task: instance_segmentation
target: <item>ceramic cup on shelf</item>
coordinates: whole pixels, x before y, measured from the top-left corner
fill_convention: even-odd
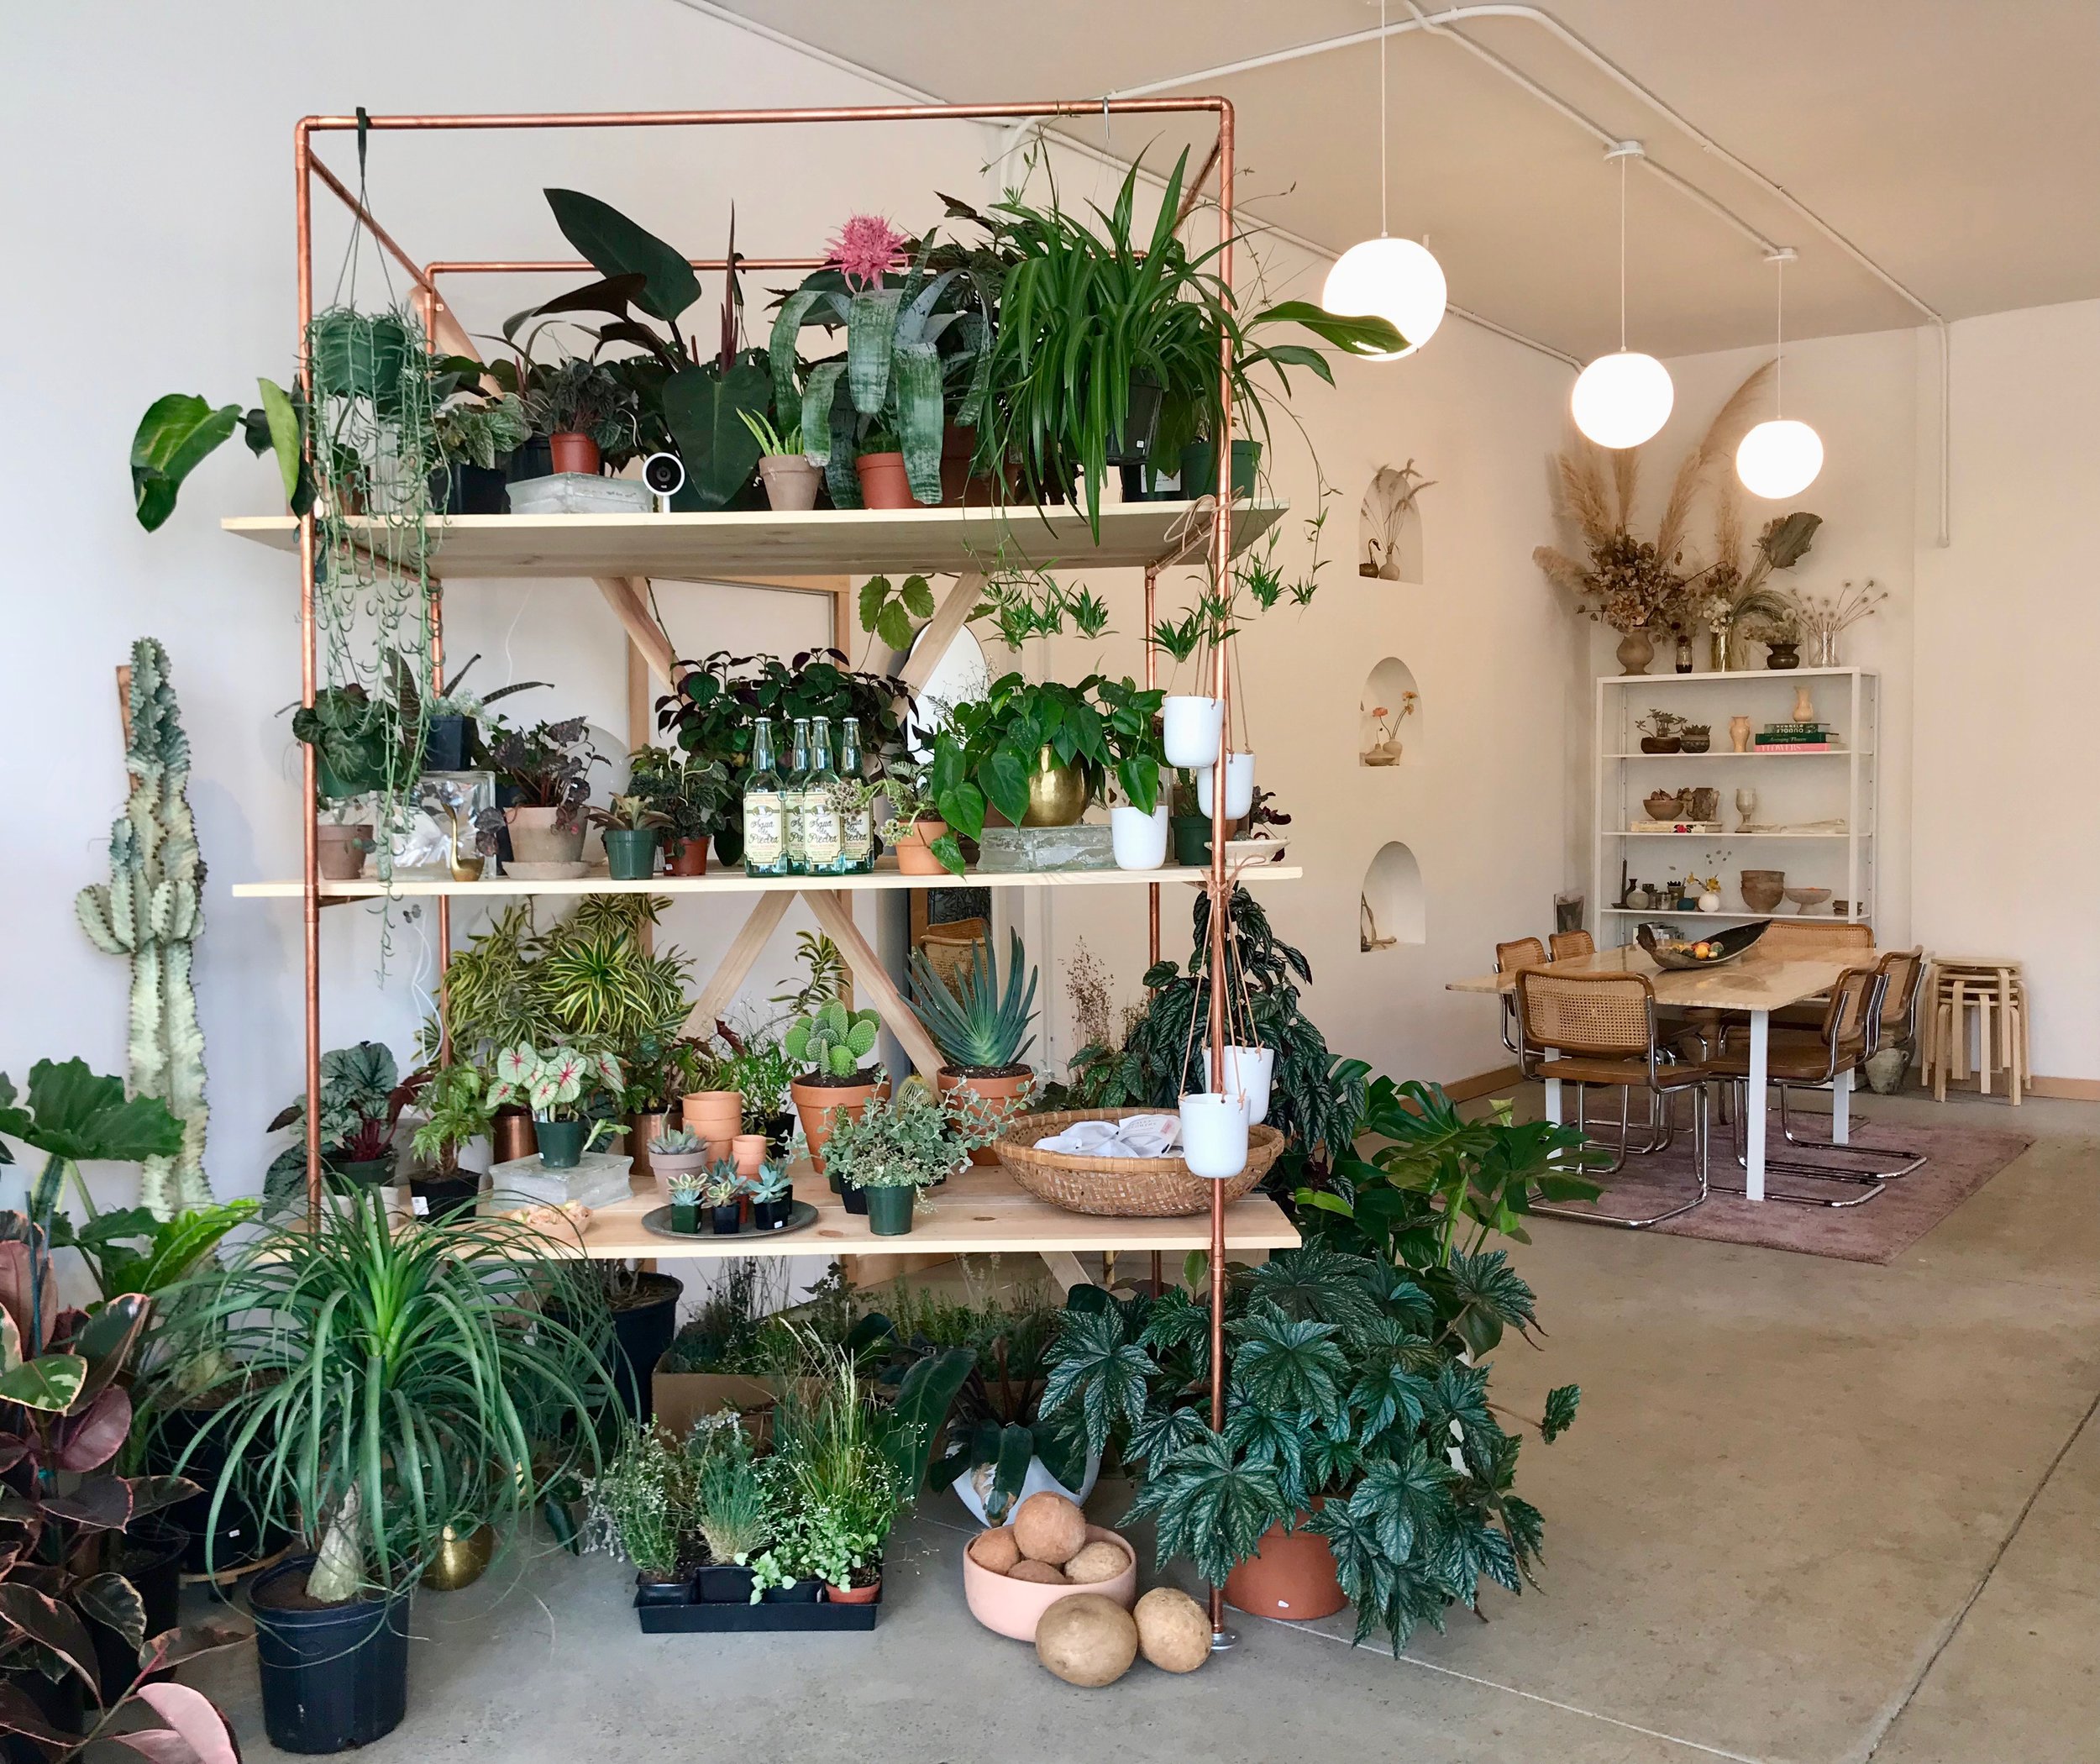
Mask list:
[[[1255,754],[1250,753],[1228,753],[1226,757],[1226,815],[1229,820],[1237,821],[1251,811],[1255,780]],[[1212,766],[1200,769],[1196,778],[1200,810],[1208,816],[1215,812],[1212,780],[1215,768]]]
[[[1163,704],[1165,758],[1169,764],[1177,768],[1194,769],[1212,766],[1215,762],[1222,739],[1222,706],[1219,699],[1200,696],[1168,696]]]
[[[1247,1161],[1250,1124],[1247,1097],[1213,1092],[1184,1094],[1179,1104],[1184,1158],[1191,1173],[1208,1179],[1227,1180],[1243,1173]]]
[[[1126,870],[1158,869],[1165,862],[1169,827],[1169,805],[1163,793],[1150,815],[1129,805],[1118,805],[1110,810],[1113,850],[1117,868]]]

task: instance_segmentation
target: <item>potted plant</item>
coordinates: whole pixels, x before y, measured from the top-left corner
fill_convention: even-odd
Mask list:
[[[1635,727],[1642,732],[1641,745],[1643,753],[1653,754],[1673,753],[1680,750],[1685,719],[1678,714],[1651,708],[1646,716],[1637,719]]]
[[[900,755],[889,761],[885,786],[891,812],[878,830],[878,837],[895,853],[900,871],[908,874],[937,875],[950,868],[960,874],[963,858],[935,802],[930,766]],[[954,847],[953,866],[944,864],[942,853]]]
[[[496,1080],[487,1095],[492,1107],[519,1101],[532,1110],[541,1164],[549,1171],[576,1168],[585,1153],[617,1128],[608,1112],[593,1113],[601,1103],[616,1105],[622,1086],[619,1064],[609,1055],[559,1045],[543,1053],[528,1042],[501,1051],[496,1059]]]
[[[546,688],[548,682],[517,681],[481,695],[465,690],[465,679],[481,658],[477,653],[451,675],[442,692],[432,697],[428,706],[423,765],[426,771],[459,771],[485,767],[489,760],[480,727],[491,705],[521,691]]]
[[[553,365],[528,364],[522,378],[522,407],[532,435],[548,438],[553,471],[596,475],[601,470],[603,452],[633,449],[637,428],[633,395],[606,365],[589,358],[570,358]]]
[[[742,1231],[744,1181],[734,1163],[727,1159],[715,1161],[708,1172],[701,1201],[708,1214],[711,1227],[716,1235],[738,1235]]]
[[[319,688],[312,706],[302,706],[292,712],[291,730],[296,739],[314,748],[317,797],[331,809],[331,818],[316,823],[321,872],[328,879],[354,879],[361,872],[365,853],[375,848],[372,822],[344,820],[349,805],[366,795],[403,786],[416,774],[413,756],[406,750],[402,717],[395,703],[374,696],[360,683]]]
[[[763,1164],[759,1175],[747,1184],[753,1226],[760,1231],[776,1231],[786,1226],[794,1205],[793,1189],[785,1163],[769,1160]]]
[[[669,820],[639,794],[615,795],[606,807],[591,807],[586,812],[590,823],[602,830],[610,880],[647,880],[654,875],[659,837]]]
[[[911,956],[912,1008],[948,1062],[936,1077],[942,1093],[962,1092],[964,1105],[1000,1121],[1026,1105],[1035,1087],[1035,1075],[1022,1058],[1035,1040],[1029,1032],[1037,983],[1036,969],[1026,965],[1019,933],[1012,932],[1004,984],[988,938],[976,945],[953,990],[930,966],[921,951]],[[988,1148],[995,1132],[970,1154],[976,1163],[996,1163],[996,1154]]]
[[[990,1145],[1004,1130],[1009,1111],[951,1093],[937,1095],[916,1080],[899,1086],[890,1097],[873,1100],[858,1117],[836,1120],[829,1147],[828,1173],[837,1177],[847,1211],[867,1215],[876,1235],[900,1235],[911,1230],[912,1208],[920,1189],[944,1181],[981,1147]]]
[[[726,765],[720,759],[705,759],[658,747],[643,747],[631,755],[629,789],[660,816],[668,874],[692,877],[706,874],[707,842],[733,825],[738,799]]]
[[[853,463],[859,486],[862,507],[874,510],[910,509],[917,506],[906,470],[906,458],[896,433],[887,428],[875,426],[862,437]]]
[[[830,1123],[837,1113],[857,1114],[875,1093],[877,1079],[862,1064],[876,1046],[880,1027],[879,1016],[872,1010],[851,1011],[836,996],[790,1025],[781,1044],[789,1059],[804,1068],[790,1084],[790,1095],[801,1119],[811,1161],[817,1174],[827,1173],[823,1152],[831,1131]]]
[[[752,1440],[733,1411],[722,1417],[719,1424],[696,1427],[687,1445],[688,1456],[697,1460],[695,1515],[706,1557],[696,1573],[697,1593],[702,1603],[747,1604],[752,1602],[754,1576],[748,1562],[771,1541],[773,1530],[770,1504],[759,1462],[754,1458]]]
[[[471,1063],[457,1062],[428,1073],[416,1099],[425,1117],[412,1136],[410,1150],[425,1167],[412,1171],[410,1185],[416,1211],[439,1222],[474,1207],[480,1189],[480,1174],[459,1168],[459,1152],[475,1142],[492,1137],[495,1110],[486,1075]]]
[[[328,1751],[370,1742],[398,1724],[406,1706],[408,1602],[450,1531],[511,1530],[533,1514],[554,1482],[594,1462],[597,1413],[606,1394],[600,1361],[604,1311],[585,1304],[555,1245],[513,1221],[483,1220],[439,1231],[391,1231],[376,1198],[362,1191],[330,1202],[315,1221],[265,1233],[201,1272],[171,1299],[165,1363],[176,1369],[194,1353],[220,1353],[236,1368],[231,1393],[192,1444],[192,1457],[208,1441],[225,1448],[227,1469],[213,1496],[214,1510],[236,1497],[308,1543],[308,1551],[265,1572],[253,1586],[265,1727],[281,1750]],[[374,1303],[384,1307],[365,1327],[335,1326]],[[543,1302],[559,1289],[563,1322]]]
[[[654,1175],[654,1142],[666,1133],[679,1118],[680,1100],[701,1068],[701,1049],[696,1041],[668,1031],[672,1011],[667,1009],[662,1020],[634,1033],[626,1028],[615,1037],[616,1053],[626,1079],[619,1105],[625,1123],[624,1136],[634,1174]],[[675,990],[679,1008],[684,1007],[683,979],[667,990],[664,1002],[669,1006]]]
[[[1709,751],[1711,744],[1711,729],[1709,724],[1688,721],[1681,722],[1679,732],[1682,751],[1689,753],[1703,753]]]
[[[681,1166],[666,1173],[662,1182],[669,1201],[669,1228],[674,1231],[696,1235],[700,1230],[700,1215],[710,1179],[705,1171],[697,1166]]]
[[[321,1058],[320,1132],[323,1171],[332,1188],[385,1184],[393,1181],[396,1163],[394,1140],[402,1111],[421,1088],[420,1079],[402,1084],[392,1053],[382,1044],[363,1041],[352,1047],[325,1051]],[[272,1212],[304,1197],[306,1176],[306,1099],[302,1095],[274,1116],[267,1131],[295,1130],[290,1142],[276,1156],[265,1175],[264,1205]]]
[[[648,1146],[653,1176],[659,1190],[676,1205],[678,1197],[673,1188],[682,1179],[701,1175],[710,1161],[706,1143],[689,1128],[669,1128],[652,1138]]]
[[[695,1467],[685,1452],[653,1423],[630,1420],[622,1427],[617,1445],[601,1468],[585,1484],[586,1501],[585,1546],[623,1554],[635,1566],[637,1604],[686,1604],[695,1601],[693,1541],[696,1528]]]
[[[761,1466],[760,1477],[774,1519],[774,1541],[753,1559],[752,1603],[815,1600],[820,1591],[833,1603],[870,1603],[879,1598],[882,1553],[902,1502],[911,1494],[911,1479],[900,1473],[888,1428],[870,1400],[850,1356],[840,1355],[820,1386],[811,1395],[791,1385],[784,1390],[772,1418],[773,1450]]]
[[[758,470],[773,512],[806,512],[814,509],[823,478],[822,470],[804,451],[801,420],[793,420],[784,434],[765,414],[741,410],[737,414],[761,448]]]
[[[517,862],[530,864],[579,863],[585,832],[583,809],[590,796],[589,769],[604,760],[591,741],[584,719],[578,717],[559,722],[543,722],[522,730],[501,729],[491,753],[500,790],[512,798],[500,811]]]
[[[1216,696],[1200,690],[1194,694],[1166,693],[1163,700],[1163,750],[1167,764],[1184,771],[1215,765],[1222,743],[1223,706]],[[1206,653],[1218,638],[1218,602],[1206,596],[1199,606],[1186,612],[1180,620],[1161,620],[1154,626],[1152,638],[1173,662],[1175,675],[1201,652]],[[1199,687],[1211,679],[1211,669],[1200,664],[1194,672]]]
[[[785,1155],[793,1137],[795,1118],[789,1099],[795,1067],[780,1042],[766,1034],[740,1035],[722,1026],[718,1032],[732,1050],[718,1082],[734,1085],[739,1098],[739,1120],[730,1152],[745,1174],[755,1174],[758,1162],[767,1155]]]
[[[680,1116],[685,1126],[697,1135],[706,1147],[710,1163],[732,1156],[734,1139],[742,1129],[743,1108],[742,1094],[734,1087],[737,1077],[734,1053],[703,1053],[699,1062],[694,1088],[683,1095]]]

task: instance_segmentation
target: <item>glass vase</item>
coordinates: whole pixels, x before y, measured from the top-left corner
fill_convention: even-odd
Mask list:
[[[1729,671],[1729,635],[1725,627],[1714,627],[1709,632],[1709,670],[1717,673]]]
[[[1819,668],[1834,668],[1840,665],[1839,649],[1840,633],[1835,629],[1816,631],[1812,636],[1810,665]]]

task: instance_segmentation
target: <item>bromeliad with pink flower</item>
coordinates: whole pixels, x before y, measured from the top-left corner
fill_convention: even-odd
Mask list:
[[[908,260],[909,239],[885,218],[869,213],[850,216],[827,248],[827,266],[838,270],[851,288],[864,290],[880,286],[885,275],[904,266]]]
[[[496,1081],[488,1092],[488,1101],[496,1107],[522,1104],[538,1122],[549,1123],[592,1120],[592,1130],[584,1147],[586,1150],[617,1127],[612,1118],[592,1118],[592,1105],[604,1096],[617,1100],[624,1084],[619,1063],[609,1055],[561,1046],[543,1053],[528,1043],[501,1050],[496,1059]]]

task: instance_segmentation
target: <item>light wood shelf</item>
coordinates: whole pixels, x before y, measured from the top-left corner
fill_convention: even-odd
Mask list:
[[[1149,870],[1106,869],[1041,872],[967,872],[962,876],[906,874],[893,868],[858,875],[748,877],[738,870],[701,877],[658,876],[645,881],[614,881],[601,873],[572,879],[535,880],[508,878],[463,882],[432,878],[398,879],[391,884],[375,879],[322,880],[318,890],[323,898],[450,897],[643,894],[670,896],[822,892],[885,892],[930,887],[1105,886],[1173,883],[1201,886],[1209,873],[1202,869],[1173,867]],[[230,892],[237,898],[302,898],[300,879],[236,883]],[[1300,879],[1302,867],[1269,864],[1248,867],[1237,879],[1248,883]]]
[[[704,581],[750,573],[812,575],[905,570],[953,574],[1022,563],[1073,569],[1144,566],[1202,557],[1210,523],[1193,515],[1193,503],[1147,501],[1103,507],[1098,544],[1082,512],[1067,507],[978,507],[657,514],[455,516],[434,519],[433,570],[449,582],[480,578],[574,578],[581,585],[604,576]],[[224,531],[281,552],[297,553],[298,522],[289,515],[226,518]],[[1234,505],[1231,532],[1236,553],[1263,535],[1288,506],[1265,500]],[[393,529],[384,522],[355,522],[383,540]]]

